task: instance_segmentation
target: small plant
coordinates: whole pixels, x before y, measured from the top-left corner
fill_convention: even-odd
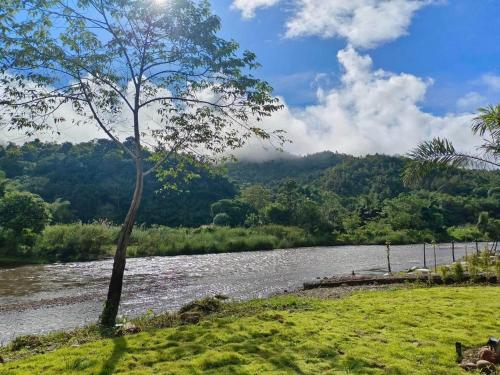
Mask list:
[[[17,351],[23,349],[32,350],[37,348],[41,346],[42,344],[40,337],[35,335],[27,335],[23,336],[20,336],[15,338],[10,344],[10,349],[13,351]]]
[[[479,274],[479,255],[477,254],[473,254],[467,257],[467,270],[472,280],[476,280]]]
[[[447,266],[443,266],[439,267],[438,271],[442,278],[444,283],[450,283],[454,281],[454,279],[452,276],[452,274],[450,268]]]
[[[462,265],[462,263],[458,262],[457,262],[453,264],[452,265],[450,269],[453,278],[456,282],[460,282],[465,280],[465,271]]]
[[[482,272],[484,272],[488,273],[492,264],[490,256],[491,255],[487,248],[485,248],[481,253],[479,257],[479,266]]]

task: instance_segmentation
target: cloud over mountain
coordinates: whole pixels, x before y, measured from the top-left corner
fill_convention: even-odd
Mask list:
[[[266,125],[272,129],[285,129],[294,143],[285,147],[289,151],[302,154],[311,153],[326,149],[358,155],[373,153],[403,154],[415,147],[418,142],[437,136],[450,138],[459,147],[469,149],[474,142],[468,126],[473,116],[469,114],[450,114],[438,116],[425,112],[420,106],[432,81],[404,73],[398,74],[381,70],[373,70],[371,57],[358,53],[353,47],[348,47],[338,52],[338,59],[343,71],[340,83],[337,87],[317,92],[317,104],[298,109],[287,107],[280,113],[267,120]]]

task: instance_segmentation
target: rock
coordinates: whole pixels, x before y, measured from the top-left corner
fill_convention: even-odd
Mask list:
[[[479,351],[478,355],[480,360],[484,360],[492,363],[496,363],[497,358],[496,357],[496,353],[489,347],[482,347]]]
[[[425,274],[429,274],[430,272],[430,270],[429,269],[421,268],[417,268],[415,271],[415,272]]]
[[[477,369],[477,365],[475,363],[469,362],[462,362],[460,365],[460,367],[467,371],[472,371]]]
[[[496,370],[495,365],[492,363],[488,361],[484,360],[480,360],[475,364],[477,365],[477,369],[479,369],[482,374],[493,374]]]
[[[140,331],[140,329],[132,323],[128,322],[121,327],[122,332],[129,334],[139,333]]]

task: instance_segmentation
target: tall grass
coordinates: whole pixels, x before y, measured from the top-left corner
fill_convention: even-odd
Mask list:
[[[334,240],[328,237],[315,236],[300,228],[275,225],[253,228],[236,228],[208,226],[197,228],[173,228],[158,226],[147,228],[140,226],[133,230],[129,248],[129,256],[135,257],[152,256],[165,256],[248,251],[307,246],[312,246],[330,243]],[[39,238],[31,254],[32,258],[46,261],[85,261],[105,258],[112,255],[119,232],[120,227],[102,223],[87,224],[77,223],[76,224],[56,225],[47,227]]]
[[[117,241],[119,231],[118,227],[102,223],[84,224],[78,223],[67,225],[55,225],[47,227],[37,241],[33,250],[33,255],[41,260],[66,262],[69,261],[85,261],[98,259],[103,257],[110,251],[110,246]]]

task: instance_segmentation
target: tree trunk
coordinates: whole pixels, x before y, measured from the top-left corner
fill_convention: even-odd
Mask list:
[[[129,241],[141,200],[142,196],[144,180],[142,160],[139,156],[136,161],[136,184],[131,204],[120,233],[114,258],[113,268],[106,301],[101,318],[101,326],[112,327],[115,325],[121,297],[124,273],[126,262],[126,254]]]

